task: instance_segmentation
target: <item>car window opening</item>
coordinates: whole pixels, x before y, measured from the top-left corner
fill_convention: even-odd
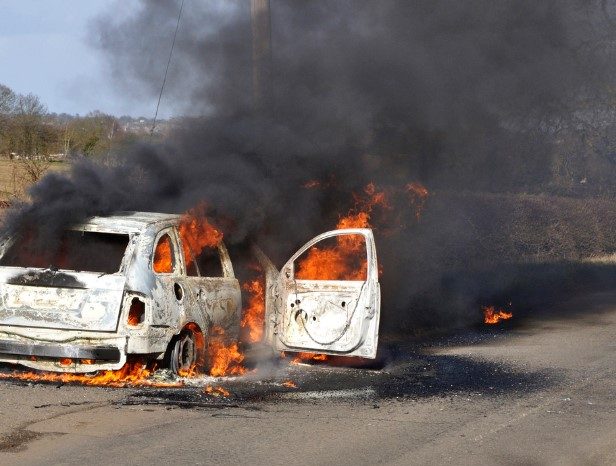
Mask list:
[[[223,277],[223,272],[221,258],[218,248],[205,247],[197,257],[193,261],[191,257],[186,257],[185,259],[187,266],[187,275],[194,277],[198,276],[207,277]]]
[[[70,230],[62,233],[56,241],[41,242],[30,235],[18,236],[0,259],[0,266],[27,268],[48,268],[52,269],[111,274],[118,272],[121,266],[122,260],[129,243],[129,235],[121,234]]]
[[[159,240],[156,246],[154,254],[153,267],[154,272],[159,273],[173,273],[176,269],[174,252],[172,240],[168,234],[164,234]]]
[[[364,235],[354,234],[346,234],[323,239],[311,247],[296,259],[294,263],[295,278],[302,280],[330,280],[367,281],[367,253]]]

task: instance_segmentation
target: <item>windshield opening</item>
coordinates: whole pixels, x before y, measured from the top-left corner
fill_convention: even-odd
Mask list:
[[[65,231],[57,241],[43,244],[29,236],[22,236],[17,238],[0,259],[0,266],[4,266],[28,268],[44,268],[104,273],[112,274],[118,272],[129,242],[129,235],[122,234],[80,231]]]

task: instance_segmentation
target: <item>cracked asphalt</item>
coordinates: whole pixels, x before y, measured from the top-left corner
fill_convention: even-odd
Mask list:
[[[383,363],[377,368],[344,366],[339,364],[291,365],[286,361],[263,364],[249,377],[222,379],[203,378],[189,381],[185,387],[174,389],[138,388],[119,389],[10,381],[0,381],[0,464],[211,464],[466,464],[490,465],[499,464],[616,464],[616,293],[595,293],[557,305],[499,327],[475,329],[420,343],[393,341],[383,343]],[[226,397],[205,392],[206,385],[230,392]]]

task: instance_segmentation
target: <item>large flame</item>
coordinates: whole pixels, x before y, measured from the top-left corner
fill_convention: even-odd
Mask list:
[[[248,300],[243,312],[243,316],[241,322],[241,327],[247,331],[246,339],[250,343],[256,343],[262,341],[264,330],[264,317],[265,307],[264,286],[263,279],[259,278],[247,282],[242,285],[242,289],[249,294]]]
[[[168,235],[164,235],[159,241],[155,250],[153,264],[153,268],[156,273],[173,273],[173,256],[171,239]]]
[[[184,256],[187,268],[206,248],[218,248],[223,238],[223,233],[211,224],[206,217],[207,205],[204,203],[196,208],[190,210],[183,215],[178,229],[182,242]],[[242,375],[246,371],[242,364],[244,357],[240,350],[237,342],[228,342],[225,337],[224,328],[214,325],[210,330],[207,350],[210,369],[209,373],[213,376]],[[194,375],[193,371],[186,375]]]
[[[295,277],[299,279],[322,280],[365,280],[367,275],[367,262],[364,237],[360,235],[345,235],[336,237],[336,244],[329,247],[316,246],[310,249],[305,257],[298,261]],[[390,209],[388,197],[385,191],[379,190],[372,182],[366,186],[362,195],[354,195],[355,201],[355,207],[344,216],[339,217],[336,229],[363,228],[371,228],[371,215],[374,208],[378,206],[382,209]]]
[[[182,217],[178,229],[182,244],[183,254],[187,269],[192,263],[201,253],[205,248],[216,248],[222,240],[223,234],[210,223],[206,216],[207,204],[201,204],[201,205],[186,212]],[[159,241],[155,250],[153,264],[153,268],[156,273],[171,273],[174,271],[173,262],[173,251],[171,239],[168,235],[164,235]]]
[[[77,383],[92,386],[108,386],[115,387],[138,386],[161,387],[165,388],[172,387],[179,387],[183,385],[182,381],[172,382],[163,382],[149,379],[155,368],[153,365],[149,365],[141,360],[133,360],[126,363],[121,369],[113,371],[109,370],[100,371],[93,375],[89,375],[69,373],[60,373],[31,371],[31,372],[16,371],[9,373],[0,373],[0,379],[9,379],[25,381],[39,381],[59,383]]]
[[[296,279],[315,280],[367,280],[367,256],[364,237],[360,235],[345,235],[336,237],[334,245],[312,247],[305,256],[298,261],[295,275]],[[375,184],[371,183],[364,188],[363,194],[354,195],[355,205],[346,215],[339,218],[336,229],[364,228],[372,228],[371,216],[375,207],[385,210],[391,209],[388,196],[385,191],[377,189]],[[304,361],[322,361],[327,360],[327,355],[312,353],[298,353],[291,362],[295,364]]]
[[[224,329],[218,326],[213,326],[210,333],[210,340],[208,344],[208,351],[210,367],[210,375],[216,377],[232,375],[241,375],[247,371],[242,364],[244,360],[244,355],[240,352],[238,343],[234,342],[230,344],[226,342]]]
[[[316,246],[311,248],[306,256],[298,261],[295,277],[299,279],[326,280],[365,280],[367,276],[367,262],[364,238],[360,235],[346,235],[336,237],[336,243],[330,247]],[[345,215],[340,217],[336,225],[336,229],[365,228],[373,228],[373,219],[376,208],[383,219],[381,223],[394,224],[394,228],[390,226],[383,230],[389,234],[398,230],[400,222],[398,217],[392,222],[389,214],[395,211],[392,205],[391,197],[400,192],[395,190],[386,190],[380,189],[373,183],[369,183],[361,193],[353,195],[355,203],[354,207]],[[417,182],[406,184],[404,191],[408,194],[410,204],[414,209],[415,219],[419,220],[424,208],[429,192],[423,185]],[[291,362],[295,364],[304,361],[322,361],[327,360],[327,355],[312,353],[298,353]],[[319,183],[311,181],[304,186],[310,188],[320,187]],[[379,274],[383,271],[379,268]]]
[[[223,239],[223,233],[213,226],[208,220],[206,216],[207,204],[201,204],[201,205],[187,212],[182,216],[178,230],[182,241],[183,252],[187,269],[194,259],[199,256],[205,248],[217,248]]]
[[[301,258],[297,265],[295,276],[300,279],[336,280],[365,280],[367,273],[367,264],[364,240],[361,235],[349,235],[337,237],[333,246],[311,248],[305,257]],[[394,212],[391,200],[392,193],[400,195],[400,190],[381,190],[373,183],[368,183],[361,193],[353,194],[354,207],[344,216],[340,216],[336,225],[336,229],[363,228],[373,228],[372,216],[377,208],[380,214]],[[250,295],[244,310],[241,325],[246,332],[244,339],[251,344],[262,340],[265,309],[264,298],[264,284],[261,278],[246,281],[241,287]],[[415,218],[419,218],[429,191],[419,183],[415,182],[407,184],[403,191],[408,195],[411,206],[415,208]],[[307,189],[319,189],[331,187],[336,181],[331,178],[325,181],[309,180],[303,186]],[[301,353],[295,357],[300,360],[322,360],[327,356],[309,353]],[[398,220],[389,222],[385,221],[378,223],[398,224]],[[393,229],[383,227],[383,231],[395,231],[397,227]]]

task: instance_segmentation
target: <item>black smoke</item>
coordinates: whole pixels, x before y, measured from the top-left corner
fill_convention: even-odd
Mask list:
[[[252,240],[258,242],[280,262],[313,235],[334,227],[338,216],[353,206],[353,193],[361,193],[368,182],[399,191],[411,180],[428,186],[438,204],[438,193],[472,191],[495,193],[561,193],[561,187],[554,184],[560,127],[575,134],[570,115],[603,102],[613,82],[611,25],[600,2],[576,0],[483,0],[455,1],[357,0],[271,1],[272,47],[271,98],[264,112],[255,113],[253,103],[250,1],[200,2],[186,1],[163,102],[185,116],[164,143],[138,143],[104,162],[78,161],[69,175],[50,174],[31,190],[32,203],[13,213],[6,224],[9,229],[38,224],[49,234],[87,216],[123,210],[183,211],[205,200],[212,216],[224,222],[227,241],[240,249]],[[467,229],[468,215],[453,215],[444,208],[418,226],[413,209],[396,201],[401,213],[393,218],[404,225],[397,234],[378,237],[383,266],[385,318],[409,313],[409,304],[439,280],[448,262],[463,263],[473,233]],[[92,39],[105,54],[120,91],[132,95],[157,97],[179,7],[179,1],[142,0],[136,12],[118,18],[115,10],[95,24]],[[463,236],[440,255],[443,232]],[[309,180],[321,180],[321,189],[305,189]]]

